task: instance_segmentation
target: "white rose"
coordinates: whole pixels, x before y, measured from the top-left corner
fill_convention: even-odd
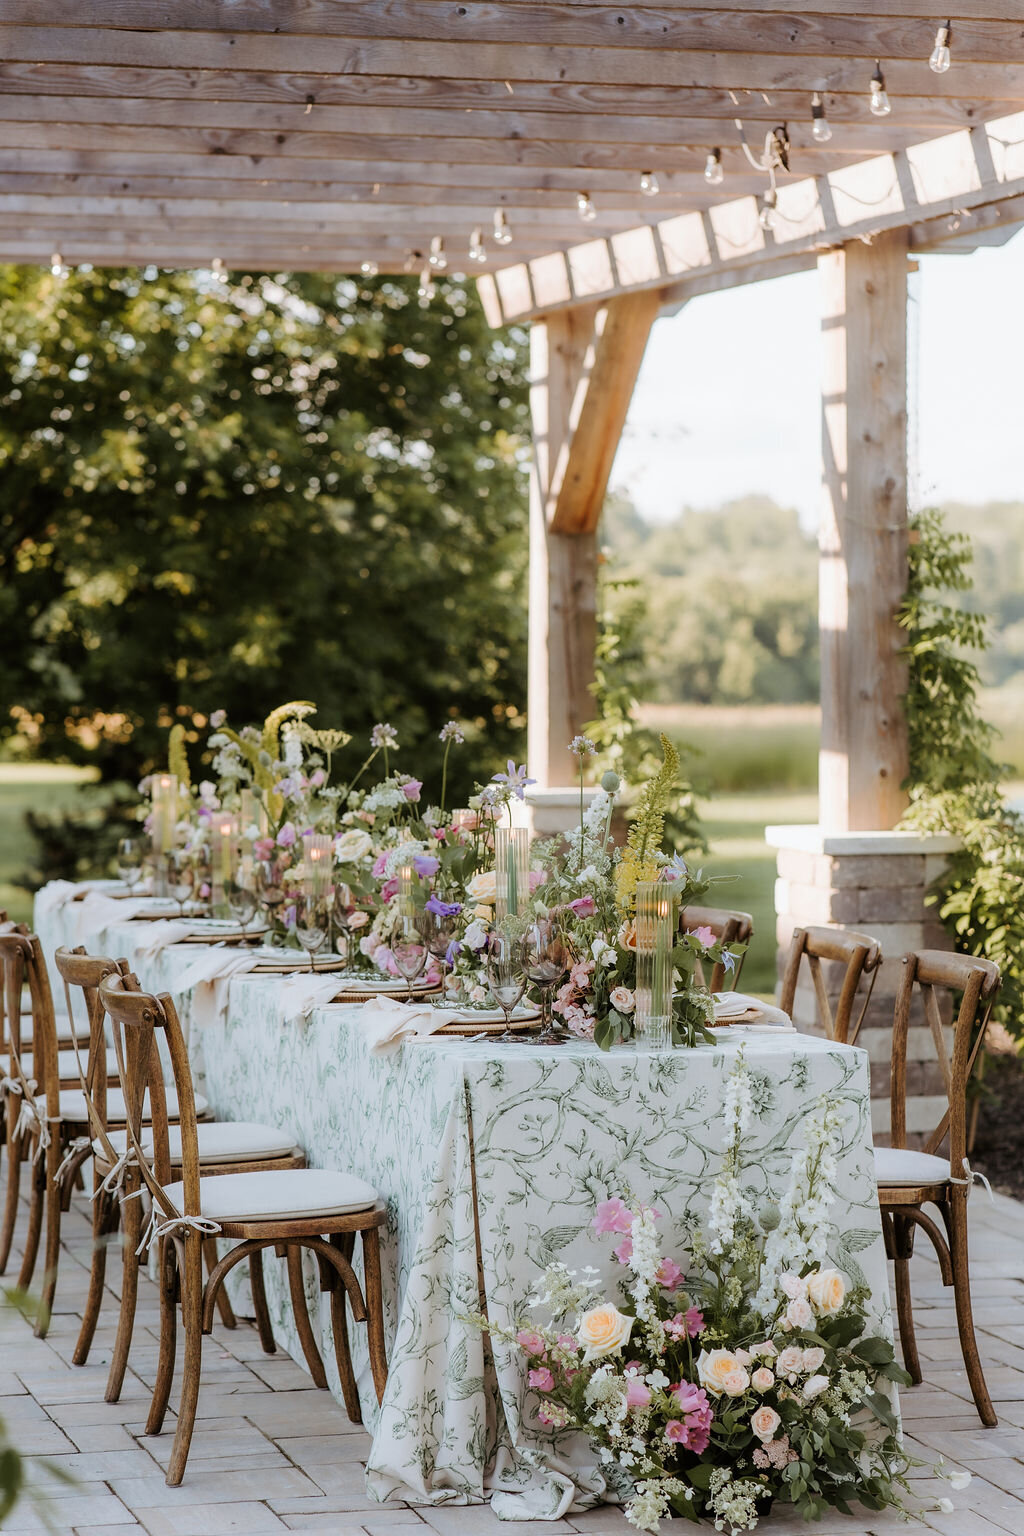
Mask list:
[[[629,1339],[635,1319],[620,1313],[614,1305],[608,1303],[597,1306],[583,1315],[576,1330],[577,1338],[584,1348],[583,1363],[618,1352]]]
[[[787,1346],[778,1355],[776,1364],[778,1375],[792,1379],[801,1371],[803,1362],[803,1352],[798,1346]]]
[[[629,1013],[633,1011],[635,1004],[634,994],[629,988],[620,985],[612,989],[609,1000],[612,1006],[620,1013]]]
[[[803,1397],[807,1402],[815,1398],[829,1387],[829,1378],[824,1375],[814,1375],[807,1380],[803,1388]]]
[[[465,942],[471,949],[478,950],[483,948],[487,942],[488,930],[484,922],[477,918],[470,923],[465,932]]]
[[[804,1372],[813,1373],[819,1370],[825,1361],[825,1351],[819,1346],[804,1349],[803,1353],[802,1368]]]
[[[602,938],[598,937],[593,940],[591,947],[591,952],[594,962],[606,968],[611,968],[617,961],[617,953],[615,949],[607,944]]]
[[[749,1376],[733,1352],[726,1349],[719,1348],[711,1351],[702,1350],[697,1362],[698,1379],[705,1389],[718,1395],[726,1391],[730,1395],[739,1395],[749,1383]],[[733,1388],[742,1376],[744,1384],[739,1387],[739,1392],[734,1392]],[[731,1378],[732,1384],[727,1384]]]
[[[813,1320],[813,1314],[808,1301],[803,1298],[799,1297],[790,1302],[786,1310],[786,1321],[794,1328],[804,1328],[809,1327]]]
[[[832,1315],[842,1307],[846,1292],[845,1278],[834,1267],[813,1272],[807,1276],[807,1295],[815,1310],[821,1315]]]
[[[751,1377],[751,1384],[757,1391],[764,1392],[770,1389],[775,1383],[774,1373],[769,1369],[762,1366],[754,1370]]]
[[[497,887],[497,875],[495,870],[477,872],[466,885],[465,892],[468,904],[493,906],[496,901]]]
[[[340,835],[335,845],[335,860],[340,863],[352,863],[367,856],[372,851],[373,845],[372,840],[368,833],[360,829],[352,829]]]

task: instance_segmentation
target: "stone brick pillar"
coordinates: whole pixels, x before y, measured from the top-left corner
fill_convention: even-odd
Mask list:
[[[881,946],[883,960],[858,1043],[868,1051],[871,1067],[873,1125],[878,1141],[886,1142],[889,1123],[889,1063],[893,1012],[903,954],[920,948],[951,949],[950,941],[933,908],[925,906],[925,894],[959,844],[955,837],[891,831],[833,833],[806,826],[768,826],[765,839],[777,850],[776,894],[778,969],[781,978],[794,928],[812,926],[837,926],[870,934]],[[941,1074],[931,1036],[922,1019],[912,1018],[908,1059],[908,1133],[929,1129],[937,1122],[945,1103]],[[809,973],[803,971],[794,1006],[794,1022],[800,1030],[817,1031],[816,1008]],[[830,998],[838,995],[843,966],[823,965]]]

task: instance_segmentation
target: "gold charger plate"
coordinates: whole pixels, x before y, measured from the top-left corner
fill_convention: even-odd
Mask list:
[[[474,1037],[481,1035],[496,1036],[503,1034],[506,1028],[505,1021],[501,1021],[455,1022],[441,1026],[434,1034],[455,1036]],[[539,1013],[525,1018],[513,1018],[510,1027],[513,1032],[531,1031],[540,1021]]]

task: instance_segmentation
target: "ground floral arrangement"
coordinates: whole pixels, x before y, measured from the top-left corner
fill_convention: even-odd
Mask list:
[[[779,1204],[755,1210],[741,1187],[742,1151],[754,1114],[750,1075],[741,1050],[727,1082],[724,1106],[727,1145],[712,1192],[706,1237],[695,1237],[685,1267],[662,1251],[658,1211],[631,1198],[611,1197],[596,1207],[594,1232],[618,1239],[613,1253],[623,1270],[621,1305],[600,1297],[596,1270],[571,1271],[558,1262],[546,1268],[530,1307],[548,1313],[546,1325],[524,1320],[506,1331],[477,1316],[477,1324],[524,1351],[538,1421],[555,1437],[577,1431],[588,1436],[608,1470],[610,1485],[625,1491],[627,1519],[641,1531],[656,1532],[667,1515],[711,1521],[720,1532],[751,1531],[774,1505],[788,1505],[810,1522],[832,1508],[851,1514],[853,1505],[907,1511],[908,1471],[888,1383],[910,1384],[888,1339],[873,1331],[866,1315],[867,1296],[827,1262],[840,1124],[838,1110],[824,1102],[806,1123],[804,1146],[794,1154],[788,1187]],[[965,1487],[970,1475],[940,1468],[953,1487]]]
[[[262,726],[231,727],[223,710],[210,716],[213,777],[192,785],[181,727],[172,731],[169,767],[181,790],[175,840],[202,867],[209,863],[213,821],[219,812],[257,811],[241,830],[264,883],[278,887],[273,923],[284,942],[294,933],[298,885],[307,839],[327,833],[332,841],[335,879],[346,895],[338,920],[353,969],[398,976],[392,946],[399,913],[399,870],[413,870],[412,905],[445,920],[451,932],[442,962],[435,957],[425,969],[424,983],[444,986],[451,1001],[462,1006],[489,1006],[485,958],[496,924],[495,830],[532,782],[523,766],[510,762],[456,811],[447,806],[448,753],[466,739],[458,722],[448,721],[439,733],[445,747],[439,798],[425,797],[423,780],[392,766],[401,744],[388,723],[375,725],[365,754],[349,768],[349,735],[313,726],[314,704],[296,702],[275,709]],[[639,881],[661,881],[670,889],[678,912],[706,894],[712,882],[664,846],[665,815],[675,791],[679,756],[664,736],[662,769],[643,788],[625,846],[614,843],[610,826],[620,780],[606,773],[588,805],[584,792],[586,767],[596,748],[581,736],[570,744],[580,769],[580,819],[570,835],[533,844],[525,908],[504,925],[521,933],[539,916],[555,916],[565,942],[566,968],[552,1006],[570,1034],[608,1046],[632,1038],[636,994],[636,894]],[[697,970],[720,961],[733,971],[744,945],[723,946],[707,926],[678,932],[672,962],[675,973],[674,1038],[679,1045],[710,1037],[713,1001]]]

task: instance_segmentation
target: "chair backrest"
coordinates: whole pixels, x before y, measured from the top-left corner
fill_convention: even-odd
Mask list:
[[[107,1055],[104,1028],[104,1010],[99,997],[100,983],[109,975],[118,974],[127,969],[127,961],[116,961],[108,957],[90,956],[82,945],[72,949],[61,945],[54,954],[55,968],[63,980],[69,1020],[72,1025],[73,1049],[77,1049],[73,993],[78,990],[82,994],[89,1031],[84,1059],[80,1059],[80,1073],[83,1077],[83,1088],[89,1097],[102,1125],[106,1127],[107,1079]]]
[[[691,932],[702,926],[710,927],[716,938],[726,944],[735,943],[749,944],[753,934],[754,923],[752,915],[745,912],[701,906],[689,906],[682,909],[680,916],[681,929]],[[718,992],[728,988],[737,988],[745,955],[741,955],[733,970],[729,971],[721,961],[714,964],[708,984],[711,991]],[[696,969],[698,981],[705,982],[703,968],[699,962]]]
[[[880,945],[873,937],[856,931],[827,927],[805,927],[794,931],[781,988],[779,1004],[783,1011],[792,1015],[800,972],[805,963],[810,974],[814,992],[818,1023],[829,1038],[841,1043],[854,1043],[867,1009],[875,977],[883,959]],[[844,969],[834,1008],[822,968],[822,961],[843,965]],[[873,977],[857,1017],[853,1021],[853,1006],[864,975]]]
[[[963,1178],[967,1147],[967,1085],[983,1044],[991,1009],[1002,982],[999,968],[988,959],[925,949],[905,955],[895,1006],[891,1054],[890,1121],[891,1146],[905,1148],[907,1144],[907,1056],[915,986],[921,995],[926,1023],[933,1037],[945,1088],[946,1108],[932,1131],[923,1140],[922,1151],[935,1154],[948,1138],[951,1171],[953,1178]],[[951,1057],[947,1048],[937,989],[960,993],[960,1005],[953,1023]]]
[[[12,931],[0,932],[0,963],[3,975],[5,1042],[11,1057],[9,1077],[21,1077],[23,1086],[27,1088],[29,1075],[36,1082],[38,1094],[46,1097],[49,1113],[56,1113],[59,1100],[59,1079],[56,1023],[46,964],[38,936],[27,932],[22,925],[16,925]],[[32,1027],[30,1036],[26,1040],[22,1030],[22,991],[26,981],[29,989]],[[32,1056],[31,1074],[22,1072],[19,1066],[20,1058],[29,1050]]]
[[[170,994],[156,996],[140,991],[135,976],[118,972],[104,977],[99,984],[99,1000],[110,1019],[125,1101],[127,1137],[150,1191],[166,1215],[199,1215],[199,1160],[195,1105],[191,1070],[180,1023]],[[161,1032],[165,1039],[177,1094],[182,1153],[183,1211],[178,1213],[158,1191],[171,1181],[167,1108],[157,1041]],[[152,1132],[152,1157],[145,1156],[142,1145],[147,1094]]]

